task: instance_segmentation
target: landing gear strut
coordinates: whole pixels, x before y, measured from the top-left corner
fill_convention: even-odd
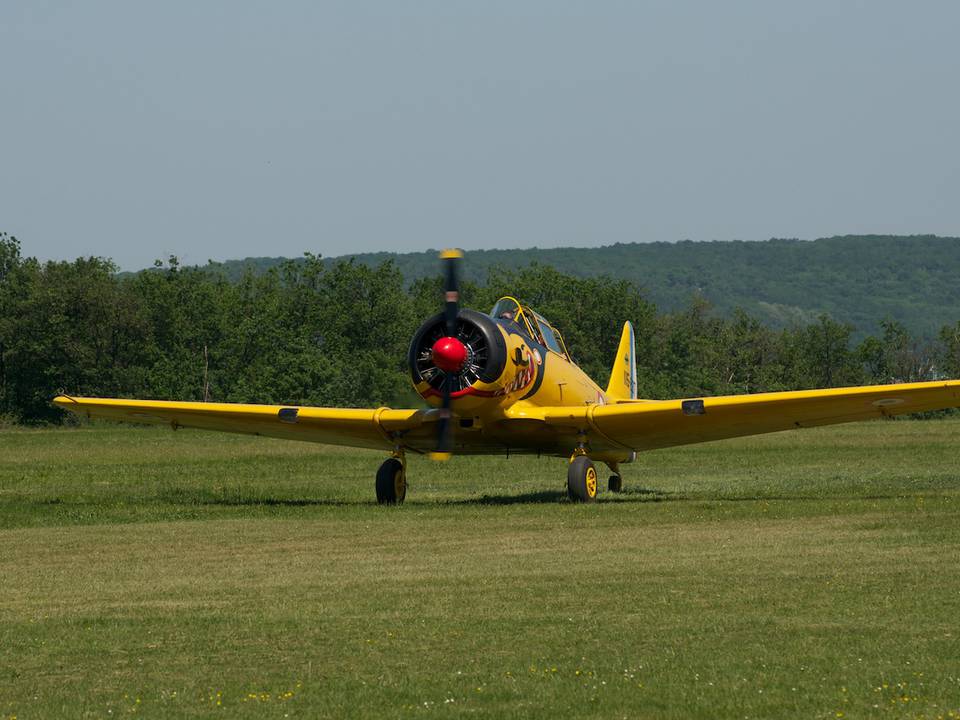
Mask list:
[[[384,461],[378,470],[376,476],[376,495],[378,504],[385,505],[402,504],[405,498],[406,488],[405,464],[402,457],[395,456]]]
[[[568,468],[567,488],[569,498],[575,502],[591,503],[596,501],[598,485],[596,468],[587,455],[577,455],[572,460]]]

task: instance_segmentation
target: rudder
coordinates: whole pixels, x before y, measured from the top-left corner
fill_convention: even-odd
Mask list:
[[[631,323],[627,320],[624,324],[619,345],[607,389],[606,394],[612,401],[637,399],[637,380],[634,331]]]

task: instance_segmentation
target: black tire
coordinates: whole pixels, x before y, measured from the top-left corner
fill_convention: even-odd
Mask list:
[[[608,481],[608,488],[611,492],[618,493],[622,492],[623,481],[621,475],[611,475]]]
[[[378,504],[387,505],[402,504],[405,498],[406,490],[406,481],[403,465],[398,458],[389,458],[379,468],[376,477],[376,494]]]
[[[588,456],[578,456],[569,464],[567,482],[568,496],[574,502],[580,502],[591,503],[596,501],[597,493],[597,475],[595,467]]]

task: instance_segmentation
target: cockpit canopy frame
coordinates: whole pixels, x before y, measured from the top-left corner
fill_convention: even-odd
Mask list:
[[[550,322],[527,306],[522,305],[517,299],[510,296],[504,296],[497,301],[490,313],[490,317],[499,320],[511,321],[517,324],[522,331],[539,344],[564,357],[570,358],[561,334]]]

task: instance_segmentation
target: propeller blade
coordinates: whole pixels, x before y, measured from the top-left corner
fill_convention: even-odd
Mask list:
[[[444,265],[444,319],[447,338],[455,338],[457,331],[457,320],[459,312],[459,263],[463,255],[461,250],[449,249],[441,252],[440,257]],[[438,433],[436,451],[431,454],[431,458],[438,460],[450,459],[452,447],[451,427],[452,423],[451,397],[455,374],[450,370],[443,370],[444,376],[442,383],[442,403],[438,425]]]
[[[447,336],[454,337],[457,330],[457,318],[459,310],[459,262],[463,255],[462,251],[454,249],[449,249],[441,252],[440,257],[444,264],[444,316]]]
[[[453,380],[451,375],[448,373],[444,375],[443,386],[443,398],[438,425],[438,429],[437,446],[435,452],[431,453],[431,457],[436,460],[446,460],[450,458],[452,449],[451,426],[452,419],[451,402],[451,388]]]

